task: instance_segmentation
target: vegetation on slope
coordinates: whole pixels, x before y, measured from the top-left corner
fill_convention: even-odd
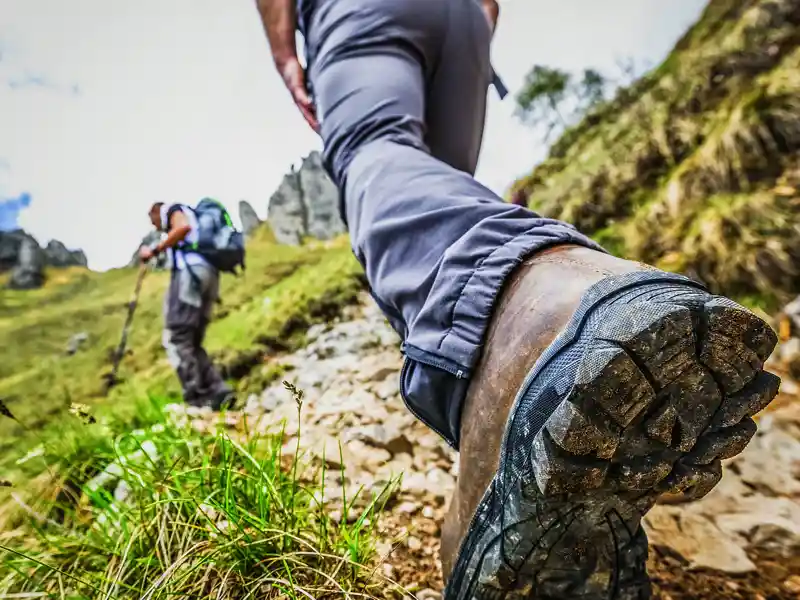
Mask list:
[[[190,598],[368,598],[396,587],[376,572],[374,540],[376,517],[398,482],[392,481],[370,495],[360,492],[336,505],[342,518],[333,519],[324,493],[325,461],[304,463],[295,452],[284,452],[282,429],[259,436],[197,433],[159,413],[154,426],[116,436],[106,424],[83,423],[81,446],[88,452],[79,463],[71,456],[71,470],[59,455],[72,449],[56,438],[49,443],[41,460],[59,463],[63,483],[60,495],[32,500],[27,526],[10,529],[0,536],[0,597],[105,598],[131,599]],[[299,413],[302,409],[302,395],[294,390]]]
[[[38,439],[62,434],[63,419],[72,403],[82,403],[114,412],[116,420],[135,420],[134,399],[155,395],[167,399],[180,390],[161,346],[162,300],[169,273],[152,272],[145,278],[120,372],[123,382],[105,395],[103,375],[110,369],[111,357],[117,345],[137,275],[137,269],[119,269],[101,274],[79,269],[54,272],[43,289],[24,292],[0,290],[0,395],[19,421],[0,420],[0,472],[5,479],[14,479],[29,469],[14,463]],[[263,367],[264,358],[273,352],[298,346],[308,325],[333,317],[338,309],[353,300],[362,286],[361,271],[345,239],[296,247],[274,244],[270,231],[263,229],[248,242],[248,269],[242,277],[224,276],[222,280],[222,303],[208,332],[207,348],[223,367],[224,373],[245,393],[249,382]],[[77,333],[87,333],[87,339],[73,355],[66,353],[67,341]]]
[[[800,3],[796,0],[712,0],[697,24],[682,38],[664,63],[630,87],[619,91],[614,100],[597,107],[552,146],[549,157],[528,176],[515,183],[514,191],[523,191],[536,211],[571,222],[597,239],[611,251],[698,278],[716,290],[771,307],[799,291],[798,272],[800,257],[800,48]]]

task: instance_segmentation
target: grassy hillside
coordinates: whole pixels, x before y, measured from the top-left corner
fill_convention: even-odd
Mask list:
[[[677,45],[665,62],[631,87],[620,91],[614,100],[594,111],[555,143],[547,159],[513,187],[527,194],[531,206],[540,212],[572,222],[616,253],[696,276],[715,289],[768,308],[800,291],[798,272],[800,260],[800,3],[795,0],[711,0],[702,17]]]
[[[154,396],[166,398],[180,389],[161,347],[162,300],[169,274],[152,272],[145,278],[128,343],[128,352],[119,371],[124,382],[105,395],[103,375],[110,370],[112,353],[117,346],[137,276],[137,269],[120,269],[97,274],[80,268],[51,272],[46,287],[30,292],[0,291],[0,395],[18,420],[0,419],[0,471],[3,479],[13,479],[20,471],[15,462],[33,442],[61,434],[71,403],[89,404],[95,410],[113,412],[116,419],[135,418],[134,400]],[[265,377],[263,359],[269,353],[298,345],[308,324],[332,317],[340,307],[353,299],[361,287],[361,272],[345,239],[299,247],[275,245],[269,232],[264,229],[248,242],[248,270],[239,278],[225,275],[222,280],[222,303],[208,332],[207,347],[223,367],[227,377],[243,391]],[[71,336],[83,333],[88,337],[75,354],[68,355],[66,349]]]

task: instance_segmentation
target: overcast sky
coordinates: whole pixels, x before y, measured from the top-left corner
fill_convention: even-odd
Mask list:
[[[234,210],[240,199],[247,199],[263,218],[269,197],[290,165],[320,144],[296,112],[274,71],[253,0],[0,0],[0,201],[7,209],[0,224],[14,219],[8,207],[27,205],[23,192],[31,193],[31,203],[19,213],[18,223],[45,244],[51,237],[85,250],[92,268],[104,269],[126,263],[148,226],[146,210],[154,200],[194,202],[207,195],[220,199]],[[494,66],[514,94],[531,65],[538,63],[577,71],[585,67],[613,70],[618,59],[629,56],[656,65],[703,9],[703,0],[505,0],[501,0],[502,15],[493,50]],[[490,89],[489,114],[478,178],[499,193],[543,157],[543,149],[535,134],[519,124],[513,116],[513,97],[500,102]]]

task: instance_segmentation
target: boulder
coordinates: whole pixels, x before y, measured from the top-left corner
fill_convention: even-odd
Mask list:
[[[320,153],[315,151],[304,159],[298,170],[292,169],[284,178],[278,189],[270,199],[267,214],[268,220],[279,244],[299,245],[305,237],[327,240],[345,232],[345,226],[339,215],[339,192],[325,171]]]
[[[61,242],[57,240],[50,240],[44,250],[47,264],[54,267],[87,266],[87,258],[82,250],[70,250]]]
[[[243,233],[247,236],[260,226],[262,222],[253,207],[246,201],[242,200],[239,204],[239,216]]]
[[[8,284],[8,288],[20,290],[34,289],[42,286],[44,282],[44,271],[46,264],[46,256],[44,251],[34,239],[29,237],[23,240],[19,252],[17,263],[13,269]]]
[[[87,260],[85,254],[80,250],[68,250],[61,241],[51,240],[43,250],[35,238],[23,230],[19,229],[11,231],[0,231],[0,272],[13,271],[7,286],[13,289],[34,289],[40,287],[44,281],[44,270],[46,266],[58,267],[77,266],[87,266]]]
[[[21,249],[25,240],[32,240],[36,243],[35,239],[31,235],[20,229],[10,231],[0,231],[0,272],[8,271],[17,266]]]

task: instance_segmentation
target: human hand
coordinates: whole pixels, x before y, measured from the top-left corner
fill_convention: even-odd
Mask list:
[[[317,120],[315,108],[308,94],[306,84],[306,76],[303,68],[299,61],[295,56],[278,65],[278,70],[286,87],[290,93],[294,102],[300,111],[304,119],[315,132],[319,133],[319,124]]]
[[[146,262],[153,258],[155,254],[151,248],[147,246],[141,246],[139,250],[139,257],[142,263]]]

